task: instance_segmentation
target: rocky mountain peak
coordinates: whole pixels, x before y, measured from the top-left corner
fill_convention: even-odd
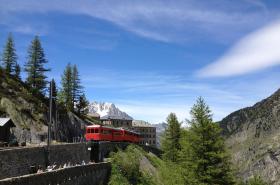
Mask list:
[[[90,103],[88,107],[89,109],[89,113],[93,114],[97,114],[101,117],[107,116],[122,119],[127,119],[132,120],[133,118],[126,113],[122,111],[112,103],[106,102],[99,102],[95,101],[91,103]]]

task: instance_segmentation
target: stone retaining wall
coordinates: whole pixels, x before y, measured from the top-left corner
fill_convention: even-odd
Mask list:
[[[48,161],[47,155],[48,153],[45,147],[34,147],[30,148],[23,148],[4,150],[0,150],[0,179],[30,174],[31,170],[31,165],[36,167],[40,166],[45,167]],[[62,165],[69,162],[72,164],[80,164],[83,160],[87,163],[90,159],[90,154],[87,148],[85,143],[80,143],[76,144],[72,144],[52,145],[50,148],[49,159],[50,165],[55,163],[58,165]]]
[[[43,173],[26,175],[18,177],[11,178],[0,180],[0,185],[59,185],[100,185],[107,184],[109,177],[111,169],[110,163],[95,163],[97,164],[92,164],[81,166],[77,166]]]

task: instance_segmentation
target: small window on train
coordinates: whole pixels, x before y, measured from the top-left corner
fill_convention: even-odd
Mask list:
[[[114,135],[121,135],[121,133],[119,132],[114,132]]]
[[[111,134],[111,130],[103,130],[102,133],[105,134]]]

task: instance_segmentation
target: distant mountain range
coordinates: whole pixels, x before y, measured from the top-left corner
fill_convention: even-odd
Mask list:
[[[167,123],[163,122],[162,123],[154,124],[152,125],[156,127],[156,142],[157,142],[156,144],[159,149],[160,147],[160,143],[161,145],[160,140],[162,135],[165,131],[167,127]]]
[[[110,118],[120,119],[133,120],[133,118],[126,113],[122,111],[118,108],[112,103],[104,102],[99,102],[93,101],[95,102],[90,103],[88,107],[89,109],[89,113],[92,114],[97,114],[101,117],[112,117]]]

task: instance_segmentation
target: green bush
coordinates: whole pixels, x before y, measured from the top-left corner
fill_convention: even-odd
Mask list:
[[[139,171],[141,170],[139,169],[141,157],[143,156],[142,153],[143,152],[138,146],[129,145],[125,151],[123,151],[119,150],[118,152],[112,154],[111,157],[112,167],[112,171],[109,183],[111,185],[124,184],[122,185],[131,184],[135,185],[142,184],[154,184],[152,179],[149,175]]]
[[[241,181],[236,184],[238,185],[268,185],[268,183],[264,182],[260,176],[255,176],[251,178],[245,182]]]
[[[255,177],[257,176],[252,177],[254,178],[249,179],[249,181],[245,184],[248,185],[269,185],[267,183],[262,180],[260,176]]]

